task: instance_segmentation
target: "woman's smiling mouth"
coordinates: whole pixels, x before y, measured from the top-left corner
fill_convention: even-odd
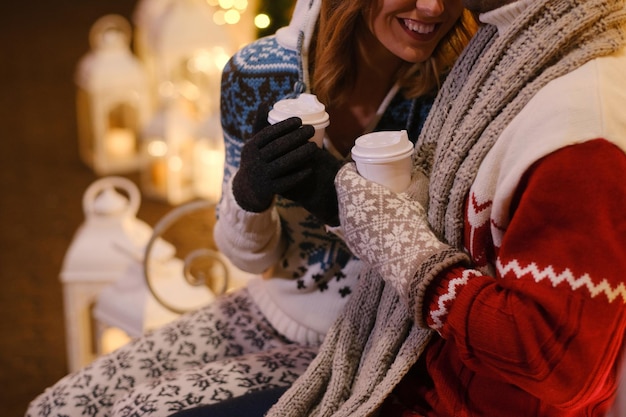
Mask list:
[[[403,26],[409,30],[418,34],[425,35],[429,34],[435,31],[436,24],[428,24],[420,22],[410,19],[400,19]]]

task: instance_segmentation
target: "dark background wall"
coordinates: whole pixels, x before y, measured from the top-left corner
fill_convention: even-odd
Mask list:
[[[75,90],[73,75],[78,59],[87,52],[89,27],[100,17],[109,13],[118,13],[130,19],[136,0],[33,0],[27,1],[3,1],[0,5],[0,417],[22,417],[29,401],[67,372],[62,292],[59,276],[62,260],[76,230],[83,220],[81,201],[83,192],[97,177],[80,161],[78,155],[75,116]],[[143,200],[138,217],[152,225],[170,209],[167,205]]]

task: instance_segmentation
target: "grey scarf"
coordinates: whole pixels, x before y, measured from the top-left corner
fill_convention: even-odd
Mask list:
[[[550,81],[571,71],[592,59],[615,52],[626,43],[626,0],[534,0],[505,33],[498,35],[494,26],[483,26],[461,56],[443,86],[418,141],[415,167],[430,175],[429,204],[429,220],[434,230],[444,241],[458,248],[462,248],[463,204],[481,162],[502,131],[537,92]],[[432,336],[432,332],[414,325],[412,312],[400,300],[390,285],[386,285],[378,275],[371,271],[361,277],[358,288],[342,314],[330,330],[316,359],[270,411],[267,416],[367,416],[375,414],[380,405],[415,362]]]

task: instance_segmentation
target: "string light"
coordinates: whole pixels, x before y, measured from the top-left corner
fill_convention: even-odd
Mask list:
[[[224,17],[226,23],[231,24],[237,24],[240,20],[241,16],[239,12],[237,10],[231,9],[227,11],[226,10]]]
[[[246,10],[248,6],[248,0],[234,0],[234,8],[242,12]]]
[[[225,13],[225,11],[221,10],[217,10],[213,15],[213,19],[214,23],[218,25],[222,25],[226,24]]]
[[[255,16],[254,21],[255,26],[260,29],[263,29],[268,28],[271,22],[270,17],[266,14],[261,13]]]
[[[158,157],[162,157],[166,155],[167,153],[168,146],[167,145],[164,141],[160,140],[153,140],[155,141],[151,141],[148,145],[148,153],[153,156]]]
[[[219,6],[223,9],[227,10],[233,8],[234,4],[234,0],[219,0]]]

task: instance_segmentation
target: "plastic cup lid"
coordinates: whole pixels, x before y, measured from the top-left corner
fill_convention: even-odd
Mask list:
[[[325,106],[319,101],[315,95],[307,93],[302,93],[297,98],[281,100],[274,104],[273,108],[268,115],[268,122],[273,123],[281,121],[293,116],[301,117],[303,124],[313,125],[317,128],[325,127],[329,125],[329,116],[325,110]]]
[[[351,153],[354,159],[359,159],[360,161],[372,163],[383,163],[403,158],[412,154],[414,149],[414,145],[408,138],[406,130],[399,131],[384,131],[374,132],[360,136],[356,141]]]

